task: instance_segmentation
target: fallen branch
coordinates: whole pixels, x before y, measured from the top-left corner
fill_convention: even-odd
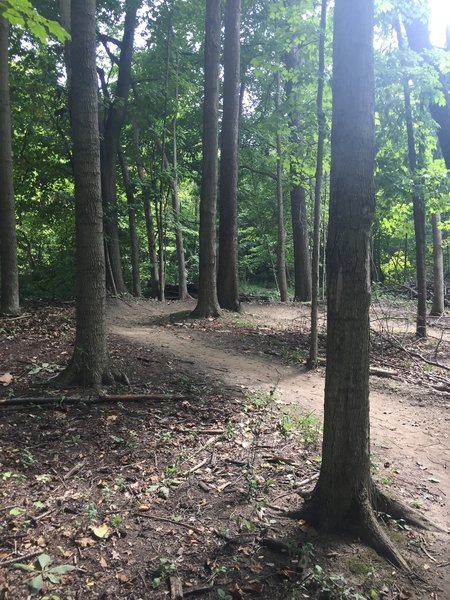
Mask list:
[[[2,567],[19,562],[24,562],[22,561],[28,560],[42,553],[42,550],[38,550],[24,555],[13,558],[0,562],[0,567]]]
[[[135,516],[148,519],[167,523],[185,528],[194,532],[200,535],[204,535],[206,531],[202,531],[198,528],[192,525],[183,522],[148,514],[136,513],[135,512]]]
[[[92,405],[104,403],[125,402],[150,401],[165,401],[192,400],[192,396],[164,394],[157,394],[147,393],[145,394],[104,395],[92,396],[76,396],[68,397],[60,396],[38,397],[28,397],[8,398],[0,399],[0,407],[28,405],[30,404],[47,405],[59,404],[60,406],[78,404]]]

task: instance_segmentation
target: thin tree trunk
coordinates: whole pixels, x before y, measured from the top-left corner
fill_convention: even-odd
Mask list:
[[[410,174],[414,180],[412,196],[413,204],[413,214],[415,234],[416,254],[417,298],[417,309],[416,332],[417,336],[426,338],[427,334],[426,277],[426,237],[425,216],[423,192],[417,182],[418,163],[415,140],[411,101],[411,95],[408,76],[404,73],[403,78],[403,88],[408,147],[408,161]],[[397,19],[395,26],[399,48],[402,52],[404,46],[400,23]],[[403,59],[402,63],[404,67]]]
[[[102,194],[105,216],[105,230],[112,270],[118,293],[126,293],[126,288],[123,278],[120,249],[117,207],[116,182],[116,162],[122,125],[124,120],[131,81],[131,69],[136,21],[136,15],[140,0],[127,0],[124,27],[124,31],[119,60],[118,77],[116,88],[108,109],[104,130],[104,135],[101,146]]]
[[[17,241],[13,176],[12,144],[11,135],[11,117],[9,86],[8,37],[9,26],[6,19],[0,16],[0,165],[0,263],[1,293],[0,312],[7,315],[16,315],[20,314],[17,252]]]
[[[312,285],[311,308],[311,329],[310,352],[308,364],[311,369],[317,367],[318,349],[318,316],[319,282],[320,242],[321,198],[321,192],[323,172],[323,160],[326,125],[325,115],[323,109],[323,98],[325,71],[325,46],[326,32],[327,0],[322,0],[321,7],[321,13],[319,47],[319,59],[317,101],[318,138],[314,198],[314,214],[313,237],[312,264]]]
[[[285,240],[286,236],[284,218],[283,185],[282,179],[283,175],[282,159],[281,136],[277,130],[276,139],[277,160],[276,169],[276,189],[277,211],[277,274],[280,293],[280,301],[285,303],[288,299],[285,258]],[[276,73],[276,87],[275,106],[277,113],[279,113],[280,99],[280,72]]]
[[[150,280],[151,294],[153,298],[159,298],[159,285],[158,262],[152,214],[151,209],[150,188],[144,166],[144,163],[140,152],[139,141],[139,131],[137,126],[134,122],[133,129],[133,143],[135,158],[139,180],[140,180],[144,210],[146,224],[147,244],[149,256],[150,270]]]
[[[224,67],[223,112],[221,142],[220,177],[219,212],[220,219],[219,236],[219,255],[218,278],[217,282],[219,303],[221,307],[236,312],[240,312],[239,292],[237,206],[239,154],[239,123],[240,101],[240,30],[241,0],[227,0],[225,10]]]
[[[200,207],[199,258],[199,292],[197,305],[191,316],[203,318],[220,316],[220,310],[217,296],[216,277],[216,213],[217,191],[218,137],[219,68],[220,50],[220,0],[206,0],[204,67],[204,75],[203,142],[202,146],[203,156]]]
[[[88,386],[99,386],[106,375],[107,369],[105,288],[105,255],[103,245],[103,221],[101,193],[96,57],[95,0],[72,0],[71,13],[72,31],[71,64],[71,117],[75,190],[76,254],[76,335],[73,355],[67,368],[59,378],[64,385],[72,383]]]
[[[172,207],[175,231],[176,248],[177,254],[178,278],[179,299],[184,300],[188,299],[189,295],[187,287],[187,275],[185,263],[184,245],[182,228],[181,223],[180,205],[178,193],[178,172],[177,131],[178,91],[179,55],[177,51],[176,56],[176,88],[175,92],[176,110],[172,123],[173,139],[173,177],[171,178],[172,192]]]
[[[136,223],[136,208],[133,185],[131,180],[127,163],[122,147],[120,144],[118,154],[127,200],[128,208],[128,215],[131,255],[132,277],[132,285],[133,295],[139,298],[142,294],[140,280],[140,263],[139,242]]]
[[[433,290],[433,301],[430,315],[439,316],[443,314],[445,309],[444,304],[444,270],[443,263],[442,240],[442,231],[440,227],[441,218],[440,213],[434,213],[432,216],[433,238],[433,265],[434,269]]]
[[[291,215],[293,234],[294,264],[295,289],[294,294],[294,300],[304,302],[311,300],[311,265],[308,234],[308,221],[306,209],[306,192],[300,180],[301,176],[298,165],[297,153],[294,149],[290,164],[290,183]],[[289,109],[289,122],[291,142],[295,148],[301,145],[300,133],[301,129],[301,123],[299,111],[299,91],[294,82],[301,67],[300,62],[300,47],[296,45],[288,52],[284,53],[283,60],[288,72],[288,78],[285,85]],[[293,0],[284,0],[288,9],[293,10],[294,4]]]

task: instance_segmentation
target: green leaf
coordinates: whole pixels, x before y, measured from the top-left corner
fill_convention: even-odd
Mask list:
[[[76,567],[72,565],[58,565],[60,566],[52,567],[49,571],[49,573],[60,575],[64,575],[69,573],[76,569]]]
[[[18,507],[13,507],[9,512],[10,515],[13,516],[18,516],[24,513],[25,511],[25,509]]]
[[[32,595],[36,595],[39,594],[43,586],[44,581],[42,575],[38,575],[38,576],[32,578],[29,583],[29,588]]]
[[[50,571],[47,573],[47,577],[49,581],[53,584],[58,584],[60,581],[59,577],[55,574],[50,572]]]
[[[22,563],[14,563],[13,566],[16,569],[27,572],[31,572],[35,571],[34,567],[33,566]]]
[[[42,554],[38,556],[37,561],[41,569],[44,570],[48,565],[52,563],[52,559],[49,555],[45,554]]]

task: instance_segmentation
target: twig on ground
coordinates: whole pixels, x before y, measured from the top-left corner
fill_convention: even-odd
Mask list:
[[[7,565],[13,564],[18,562],[22,562],[26,560],[33,558],[38,555],[41,554],[42,550],[39,550],[23,555],[0,562],[0,567],[9,566]]]

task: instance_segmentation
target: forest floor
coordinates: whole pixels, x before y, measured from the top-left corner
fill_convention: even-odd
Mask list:
[[[130,385],[104,390],[124,398],[91,405],[84,389],[56,391],[47,384],[69,358],[74,335],[73,305],[28,305],[21,319],[0,319],[0,397],[6,401],[19,397],[55,397],[52,404],[0,405],[0,599],[23,600],[34,590],[36,597],[51,599],[141,599],[183,598],[222,599],[262,598],[295,600],[305,598],[369,600],[450,599],[450,324],[447,317],[430,322],[430,338],[420,342],[414,336],[414,305],[407,302],[375,302],[372,309],[372,370],[387,377],[371,375],[371,426],[373,474],[381,487],[427,516],[444,531],[413,531],[402,522],[379,514],[412,567],[412,576],[401,573],[355,539],[324,536],[306,523],[290,519],[285,511],[301,506],[301,493],[312,488],[319,469],[324,367],[310,373],[303,367],[308,350],[309,306],[247,303],[241,315],[226,314],[218,320],[190,320],[188,316],[195,303],[125,299],[109,301],[109,345],[112,359],[129,377]],[[158,394],[152,398],[130,401],[131,394]],[[63,399],[79,395],[81,401],[71,405]],[[322,322],[321,352],[324,356],[324,326]]]

